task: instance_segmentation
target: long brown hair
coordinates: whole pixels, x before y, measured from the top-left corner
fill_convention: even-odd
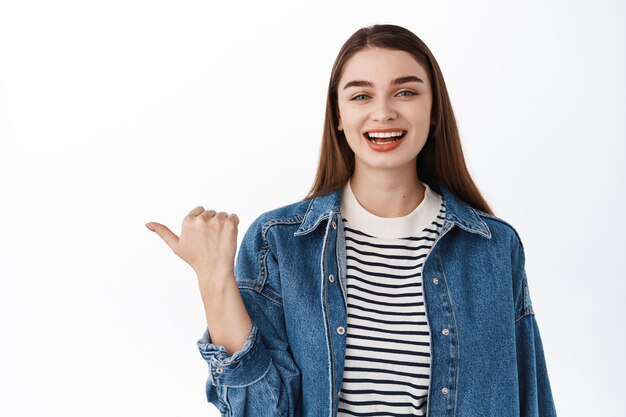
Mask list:
[[[443,77],[437,62],[427,46],[414,33],[400,26],[387,24],[383,25],[373,25],[359,29],[345,42],[339,52],[332,69],[328,90],[324,126],[319,163],[314,183],[305,200],[334,191],[346,184],[354,170],[355,156],[348,144],[342,131],[337,130],[338,119],[337,86],[346,62],[359,51],[369,47],[378,47],[404,51],[412,55],[426,70],[432,87],[433,99],[431,117],[433,121],[427,141],[417,157],[416,170],[420,180],[432,186],[444,185],[465,202],[476,208],[493,215],[493,212],[474,183],[467,169],[463,154],[457,125]]]

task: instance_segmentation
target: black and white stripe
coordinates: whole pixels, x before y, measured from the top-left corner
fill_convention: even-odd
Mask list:
[[[339,416],[425,416],[430,376],[431,351],[430,342],[430,330],[425,309],[422,285],[422,270],[424,261],[443,225],[445,205],[441,198],[438,213],[431,223],[411,236],[391,239],[381,239],[351,226],[350,219],[343,217],[346,243],[347,269],[347,296],[348,308],[347,345],[342,387],[339,400]]]

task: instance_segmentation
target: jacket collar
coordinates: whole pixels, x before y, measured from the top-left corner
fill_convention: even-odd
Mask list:
[[[444,185],[438,182],[428,184],[434,190],[442,195],[446,207],[445,220],[455,224],[467,231],[478,234],[489,239],[491,238],[491,233],[487,225],[480,217],[475,209],[467,203],[459,198],[454,192]],[[335,213],[340,213],[341,195],[339,188],[331,192],[311,199],[303,219],[298,229],[294,234],[294,236],[304,235],[315,229],[322,220],[329,218]]]

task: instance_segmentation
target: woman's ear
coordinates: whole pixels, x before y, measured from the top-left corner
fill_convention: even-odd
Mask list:
[[[343,130],[341,119],[341,114],[339,109],[337,109],[337,114],[336,114],[338,122],[337,127],[337,128],[339,131]]]

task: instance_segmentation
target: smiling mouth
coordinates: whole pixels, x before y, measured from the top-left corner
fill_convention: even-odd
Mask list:
[[[366,139],[373,143],[380,144],[386,144],[395,142],[401,139],[406,135],[407,131],[403,130],[399,136],[376,137],[370,137],[367,131],[363,135]]]

